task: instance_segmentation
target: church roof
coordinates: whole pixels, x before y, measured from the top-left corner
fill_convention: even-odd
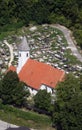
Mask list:
[[[43,84],[48,86],[52,88],[55,88],[58,82],[62,81],[64,77],[65,73],[63,70],[60,70],[49,65],[41,62],[35,61],[37,60],[28,59],[24,66],[22,68],[18,75],[19,75],[20,80],[24,82],[31,87],[37,90],[41,88],[39,87]]]
[[[22,51],[26,51],[30,50],[29,45],[25,36],[21,39],[23,40],[21,42],[18,46],[18,50]]]
[[[39,90],[42,84],[49,86],[47,87],[55,88],[56,86],[59,82],[63,81],[65,74],[66,73],[62,70],[60,70],[49,65],[44,63],[40,62],[37,61],[32,59],[28,59],[24,66],[22,68],[18,75],[20,80],[21,81],[22,81],[32,88],[36,90]],[[12,66],[9,66],[11,67],[7,70],[10,71],[8,70],[16,71],[16,67]]]

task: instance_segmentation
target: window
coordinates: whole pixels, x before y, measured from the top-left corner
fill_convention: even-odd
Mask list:
[[[54,89],[52,89],[52,94],[54,94]]]
[[[28,52],[26,56],[28,57]]]
[[[35,89],[31,88],[32,91]]]
[[[21,57],[21,53],[19,53],[19,57]]]

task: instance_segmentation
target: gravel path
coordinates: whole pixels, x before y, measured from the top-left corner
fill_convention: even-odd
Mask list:
[[[65,27],[61,25],[57,24],[52,25],[50,26],[58,29],[62,31],[67,41],[68,45],[68,46],[71,50],[74,56],[75,55],[76,56],[78,60],[82,62],[82,56],[79,52],[76,46],[75,45],[73,40],[71,36],[71,31]]]
[[[12,45],[11,45],[6,41],[8,40],[4,40],[4,42],[8,47],[10,51],[10,60],[8,64],[8,67],[12,65],[12,62],[14,58],[13,52],[13,48]]]

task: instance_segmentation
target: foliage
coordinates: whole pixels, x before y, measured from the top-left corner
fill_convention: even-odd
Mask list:
[[[36,108],[48,111],[49,113],[51,109],[51,94],[49,92],[48,94],[46,90],[39,90],[38,92],[34,97],[34,103]]]
[[[82,48],[82,29],[78,29],[74,30],[74,35],[76,38],[76,40],[79,46]]]
[[[14,23],[5,25],[0,27],[0,40],[2,40],[9,35],[11,35],[17,32],[17,30],[23,26],[25,24],[22,22],[17,22],[19,23]]]
[[[53,117],[53,124],[57,129],[58,130],[69,130],[67,129],[74,130],[79,130],[77,129],[81,130],[82,128],[82,122],[81,124],[82,120],[82,90],[81,92],[82,88],[81,90],[80,80],[76,78],[72,75],[67,75],[66,80],[58,85],[57,89],[56,98],[57,96],[57,101],[55,103]]]
[[[1,97],[1,93],[2,81],[0,79],[0,99]]]
[[[8,122],[21,126],[25,126],[38,129],[40,130],[44,130],[50,127],[51,121],[50,117],[40,114],[38,114],[34,112],[26,110],[24,110],[24,111],[20,109],[7,105],[2,105],[4,104],[0,103],[0,119],[4,120],[4,121]],[[49,129],[52,130],[52,129],[53,128]]]
[[[54,23],[61,24],[65,26],[70,27],[71,23],[71,20],[66,18],[64,15],[60,14],[51,13],[49,17],[50,23]]]
[[[19,106],[23,105],[23,103],[25,100],[28,95],[29,97],[29,91],[26,91],[24,88],[24,83],[20,82],[18,76],[16,72],[10,71],[8,72],[7,73],[4,77],[2,81],[1,93],[1,97],[4,104],[11,104]]]
[[[58,23],[66,26],[72,28],[76,35],[77,39],[78,45],[80,45],[82,48],[82,42],[81,44],[82,38],[80,34],[79,38],[80,37],[81,40],[78,40],[79,39],[77,35],[77,34],[79,35],[79,29],[81,29],[82,31],[82,28],[80,28],[82,25],[82,8],[82,3],[80,0],[79,2],[76,0],[43,0],[19,0],[21,1],[15,0],[0,0],[0,27],[4,26],[8,24],[17,23],[21,22],[25,24],[27,27],[32,20],[35,23],[41,24],[46,23]],[[79,28],[76,27],[78,26]]]

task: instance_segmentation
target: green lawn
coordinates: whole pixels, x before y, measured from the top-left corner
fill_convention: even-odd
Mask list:
[[[45,115],[36,113],[32,111],[23,110],[19,109],[13,107],[0,104],[0,119],[10,123],[15,124],[19,126],[26,126],[30,128],[34,128],[38,130],[55,130],[55,129],[51,127],[51,118]]]

